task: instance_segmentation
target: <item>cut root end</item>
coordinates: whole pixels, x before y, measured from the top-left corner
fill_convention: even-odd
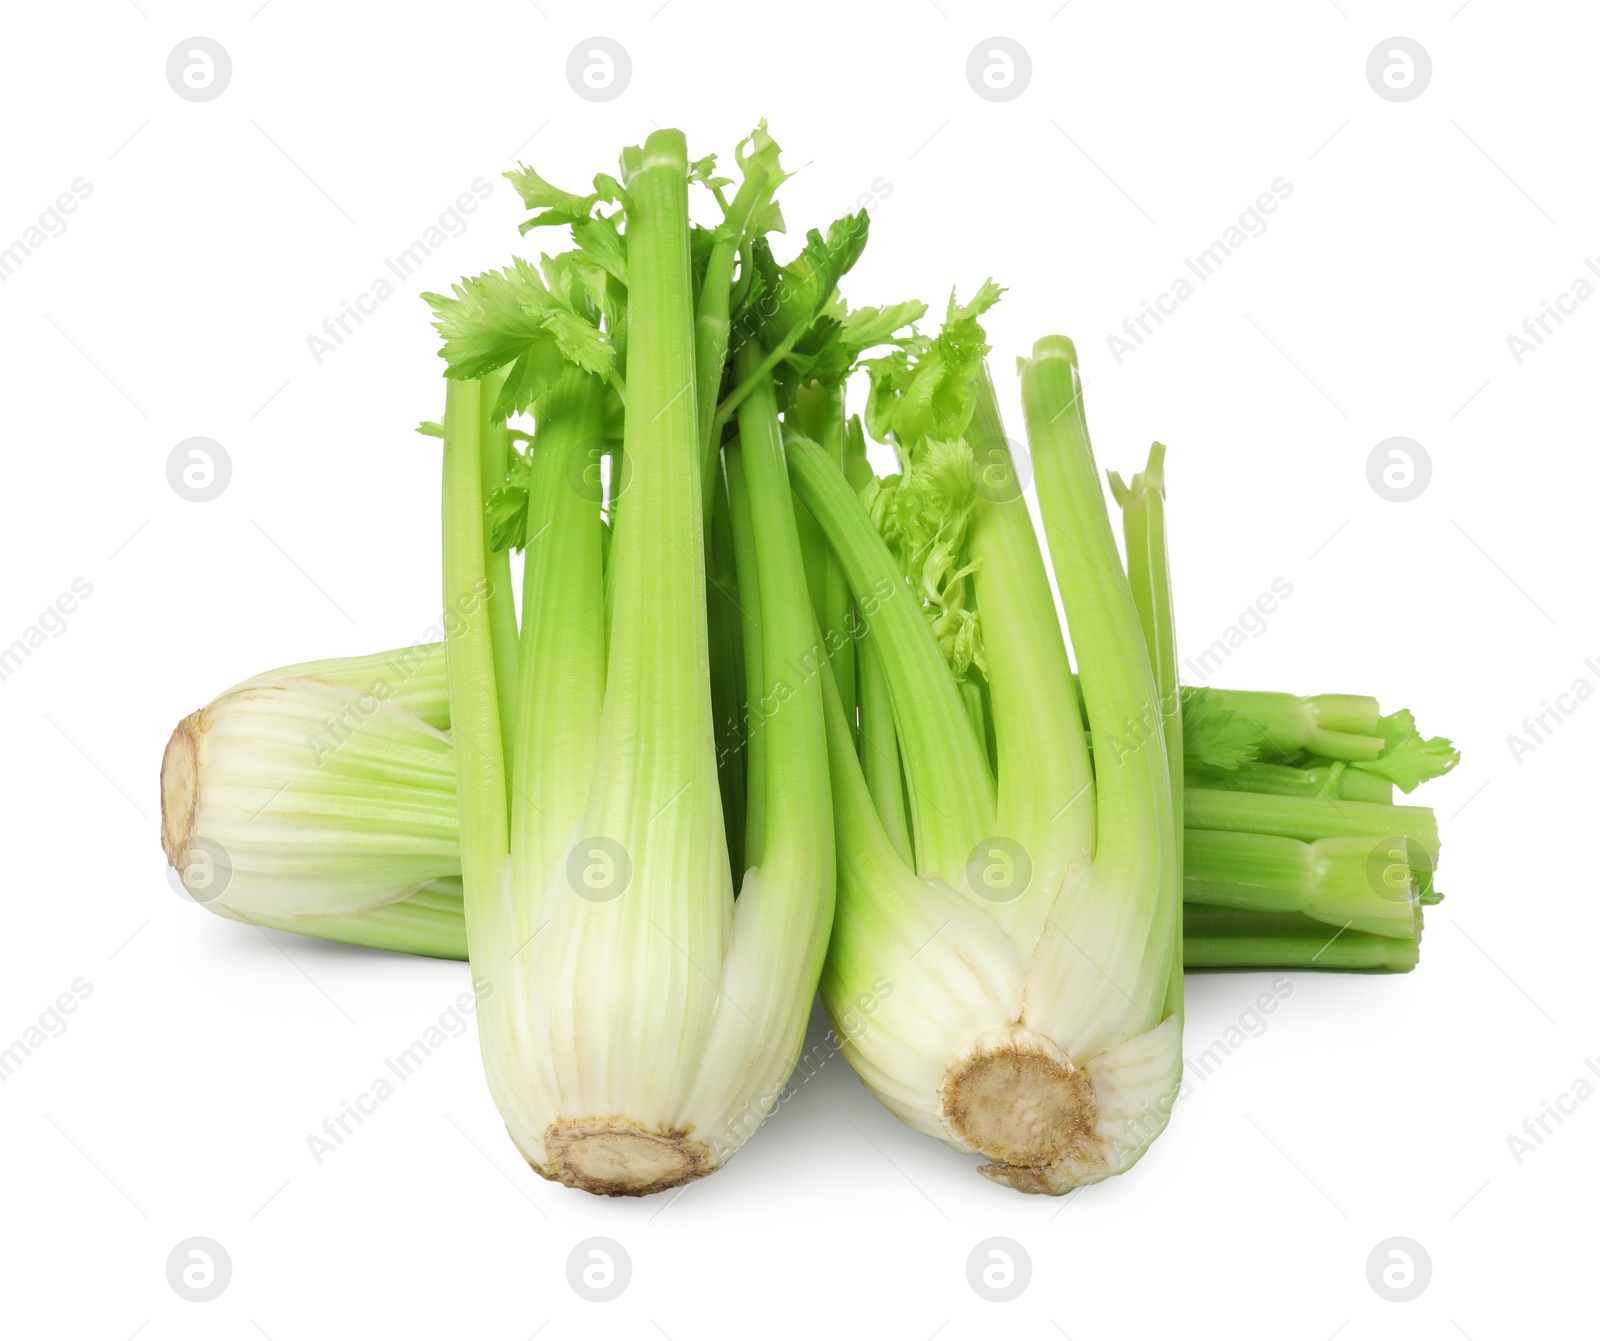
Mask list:
[[[1096,1097],[1087,1075],[1046,1039],[1028,1035],[979,1041],[951,1066],[940,1089],[940,1114],[951,1138],[1020,1176],[1080,1158],[1091,1145],[1097,1117]]]
[[[201,709],[179,722],[168,742],[163,757],[160,781],[162,847],[170,865],[181,870],[193,837],[199,798],[200,743],[205,731],[205,709]]]
[[[713,1171],[708,1149],[681,1131],[649,1132],[623,1118],[553,1123],[545,1135],[546,1160],[541,1164],[524,1154],[532,1168],[543,1177],[580,1190],[606,1196],[642,1196],[680,1186]]]

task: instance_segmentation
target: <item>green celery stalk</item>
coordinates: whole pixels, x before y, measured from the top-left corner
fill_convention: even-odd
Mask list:
[[[1186,792],[1184,818],[1186,828],[1275,835],[1310,842],[1325,838],[1402,836],[1416,848],[1415,859],[1436,868],[1439,849],[1438,825],[1432,811],[1426,807],[1388,805],[1323,797],[1282,796],[1191,787]]]
[[[1418,963],[1419,941],[1331,929],[1325,924],[1297,914],[1265,914],[1241,909],[1184,905],[1184,954],[1186,968],[1192,971],[1215,969],[1303,969],[1402,973],[1411,971]]]
[[[1379,935],[1416,939],[1422,909],[1417,884],[1410,870],[1405,839],[1327,838],[1310,843],[1264,834],[1190,830],[1186,836],[1184,902],[1246,908],[1267,912],[1299,912],[1325,923]]]
[[[1383,748],[1383,739],[1377,733],[1380,711],[1376,699],[1356,695],[1328,694],[1303,697],[1275,692],[1230,690],[1218,692],[1228,708],[1262,728],[1269,748],[1286,755],[1304,751],[1332,759],[1363,761],[1375,759]]]
[[[707,541],[708,599],[708,634],[714,722],[717,735],[718,776],[731,868],[737,872],[745,868],[746,806],[748,787],[744,710],[746,688],[740,592],[728,495],[719,457],[711,466],[717,476],[712,493],[711,521]]]
[[[870,630],[864,628],[857,639],[859,706],[858,750],[866,785],[889,840],[902,860],[910,864],[913,858],[904,779],[892,697],[888,679]]]
[[[1146,467],[1127,484],[1113,471],[1108,480],[1122,512],[1129,582],[1138,611],[1159,705],[1159,737],[1169,775],[1173,813],[1177,820],[1177,850],[1179,870],[1185,870],[1186,835],[1182,823],[1185,790],[1183,717],[1177,670],[1176,632],[1165,522],[1164,445],[1155,442],[1150,449]],[[1173,999],[1182,1004],[1181,983],[1174,989]],[[1174,974],[1181,974],[1181,963],[1174,964]]]
[[[844,702],[853,702],[856,697],[855,639],[853,632],[851,595],[841,566],[832,553],[818,525],[802,503],[797,509],[802,551],[806,558],[807,584]],[[791,414],[800,432],[818,444],[843,472],[845,444],[844,385],[826,385],[813,381],[797,389]]]
[[[1192,775],[1192,785],[1205,788],[1287,796],[1322,797],[1386,804],[1393,803],[1393,785],[1381,776],[1345,766],[1342,762],[1308,767],[1251,761],[1230,772],[1210,772]]]

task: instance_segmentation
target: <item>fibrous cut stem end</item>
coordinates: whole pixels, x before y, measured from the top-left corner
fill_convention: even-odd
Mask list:
[[[553,1122],[545,1134],[546,1161],[542,1164],[522,1152],[535,1172],[544,1178],[600,1196],[642,1196],[676,1187],[702,1177],[713,1170],[709,1149],[682,1131],[651,1132],[624,1117]]]
[[[939,1095],[942,1121],[955,1140],[1000,1164],[1021,1169],[1042,1169],[1083,1155],[1090,1143],[1098,1115],[1095,1096],[1087,1074],[1047,1040],[1032,1035],[972,1047],[947,1073]]]
[[[188,848],[193,838],[199,799],[200,747],[205,730],[205,709],[200,709],[179,722],[168,742],[163,757],[160,782],[162,847],[171,867],[182,869]]]

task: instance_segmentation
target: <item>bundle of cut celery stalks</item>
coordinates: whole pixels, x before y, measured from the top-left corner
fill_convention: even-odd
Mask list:
[[[219,915],[268,928],[418,955],[472,959],[488,1084],[519,1150],[542,1177],[610,1196],[657,1192],[717,1170],[771,1111],[793,1065],[819,985],[841,1047],[868,1087],[906,1123],[986,1162],[980,1172],[1021,1191],[1059,1193],[1128,1169],[1167,1123],[1181,1070],[1182,971],[1262,968],[1402,972],[1415,968],[1440,850],[1433,811],[1396,799],[1456,765],[1456,750],[1370,697],[1180,687],[1166,520],[1166,448],[1109,490],[1122,515],[1120,551],[1087,431],[1076,349],[1047,335],[1018,363],[1033,487],[999,416],[982,319],[1004,291],[991,280],[929,324],[924,302],[850,308],[838,291],[868,239],[865,211],[816,230],[780,265],[779,150],[762,123],[735,151],[738,184],[660,130],[575,194],[522,167],[509,174],[539,227],[569,236],[570,249],[465,279],[430,302],[446,371],[444,415],[421,430],[442,440],[443,604],[435,637],[387,652],[288,666],[243,681],[179,723],[162,760],[162,846],[192,897]]]

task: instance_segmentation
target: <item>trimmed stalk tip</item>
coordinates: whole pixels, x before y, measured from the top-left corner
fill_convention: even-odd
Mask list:
[[[1053,358],[1066,360],[1076,368],[1079,362],[1074,343],[1069,337],[1062,335],[1047,335],[1036,340],[1032,352],[1032,358],[1036,361]]]

